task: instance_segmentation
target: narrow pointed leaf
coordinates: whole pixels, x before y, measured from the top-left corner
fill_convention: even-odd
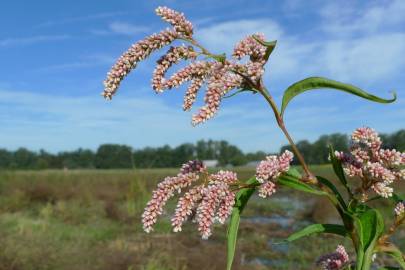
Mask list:
[[[294,177],[298,179],[301,179],[302,176],[297,169],[292,167],[293,168],[291,168],[285,173],[288,175]]]
[[[302,182],[298,179],[289,175],[282,175],[277,179],[277,183],[284,186],[295,189],[301,191],[318,195],[327,195],[329,194],[325,192],[317,189],[309,185]]]
[[[272,41],[268,42],[261,40],[255,36],[253,34],[253,37],[257,42],[266,47],[267,47],[264,57],[265,60],[267,61],[269,57],[273,51],[276,46],[277,42],[277,40]]]
[[[325,78],[321,77],[310,77],[303,80],[297,82],[292,85],[285,90],[282,101],[281,113],[282,117],[289,102],[296,96],[300,94],[309,90],[319,89],[323,89],[327,88],[332,89],[343,91],[375,102],[382,103],[390,103],[396,101],[396,95],[393,91],[393,99],[384,99],[371,94],[359,88],[352,85],[343,83]]]
[[[324,185],[328,187],[335,195],[339,202],[341,206],[344,210],[347,210],[347,206],[342,196],[333,183],[328,180],[327,179],[320,176],[316,176],[319,182],[320,182]]]
[[[241,190],[236,194],[235,205],[233,209],[228,227],[227,240],[227,270],[231,270],[233,261],[236,248],[237,237],[241,214],[247,203],[255,190],[255,186],[251,188],[246,188]],[[245,183],[249,185],[253,185],[258,184],[258,181],[253,177]]]
[[[299,231],[292,234],[286,239],[287,242],[291,242],[310,235],[317,233],[329,233],[339,235],[345,237],[348,235],[348,234],[344,226],[336,224],[312,224]]]
[[[343,185],[347,186],[347,182],[343,168],[341,163],[336,156],[335,153],[334,149],[332,145],[330,145],[329,148],[329,153],[330,157],[334,172],[338,177],[340,181]]]

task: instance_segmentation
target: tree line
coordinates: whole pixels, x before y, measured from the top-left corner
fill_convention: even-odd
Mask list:
[[[31,151],[25,148],[20,148],[15,151],[9,151],[5,149],[0,149],[0,169],[60,169],[64,168],[73,169],[86,169],[141,168],[163,168],[178,167],[182,164],[191,159],[209,160],[218,160],[218,166],[242,166],[247,164],[252,161],[258,161],[264,159],[267,153],[261,151],[249,153],[245,153],[236,146],[231,144],[226,141],[200,140],[194,144],[190,143],[185,143],[175,147],[171,147],[167,145],[160,147],[148,147],[141,149],[134,149],[130,146],[117,144],[106,144],[100,145],[96,151],[80,148],[73,151],[66,151],[53,154],[41,149],[39,152]],[[328,162],[328,145],[333,145],[336,149],[347,151],[349,147],[349,137],[344,134],[336,133],[329,135],[322,135],[316,141],[311,143],[307,140],[302,140],[297,142],[297,146],[304,156],[309,164],[323,164]],[[401,151],[405,151],[405,130],[400,130],[394,133],[381,135],[385,148],[394,148]],[[290,146],[281,146],[280,153],[287,149],[291,150]]]

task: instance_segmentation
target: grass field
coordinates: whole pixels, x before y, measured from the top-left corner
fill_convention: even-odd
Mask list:
[[[90,270],[94,269],[117,270],[142,269],[147,270],[224,269],[226,256],[225,236],[226,226],[216,226],[212,237],[208,240],[200,240],[194,224],[188,224],[181,233],[172,234],[169,219],[175,200],[169,205],[169,209],[157,225],[154,233],[148,235],[142,231],[140,216],[155,184],[165,176],[175,174],[177,170],[167,169],[152,169],[154,170],[68,171],[28,171],[0,172],[0,270],[26,270],[49,269]],[[240,237],[234,269],[314,269],[313,263],[317,256],[335,249],[337,243],[345,243],[349,247],[351,242],[330,236],[312,237],[287,245],[278,243],[294,230],[314,222],[336,222],[336,212],[323,199],[315,198],[287,190],[282,190],[269,199],[253,198],[245,212],[240,227]],[[241,168],[237,170],[240,179],[246,179],[253,174],[253,170]],[[313,167],[317,173],[324,176],[332,175],[327,166]],[[390,204],[384,203],[379,205],[387,217],[391,216],[392,209]],[[405,234],[403,230],[395,240],[405,250]],[[378,256],[377,263],[386,259]]]

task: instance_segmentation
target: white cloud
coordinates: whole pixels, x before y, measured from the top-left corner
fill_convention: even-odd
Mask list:
[[[248,35],[259,32],[264,33],[268,38],[275,39],[279,38],[283,33],[281,27],[274,21],[267,19],[257,19],[253,20],[238,20],[219,23],[214,24],[214,25],[202,28],[196,31],[195,36],[201,43],[207,46],[207,48],[217,51],[225,50],[227,53],[231,53],[235,43]]]
[[[380,80],[393,76],[398,75],[405,66],[405,58],[400,56],[405,54],[405,33],[398,33],[394,34],[388,34],[374,35],[360,38],[333,40],[328,41],[323,44],[319,54],[318,60],[314,63],[317,67],[322,69],[338,79],[343,80],[353,80],[371,83]]]
[[[321,24],[324,31],[337,35],[350,35],[354,33],[374,33],[378,31],[386,31],[391,27],[405,22],[405,1],[399,0],[393,0],[395,1],[368,2],[365,7],[355,7],[356,2],[339,2],[326,4],[321,10],[321,14],[325,23]]]
[[[129,23],[116,21],[109,24],[109,30],[113,32],[118,34],[129,35],[134,35],[136,34],[148,32],[150,29],[149,27],[145,26],[131,24]]]
[[[1,39],[0,42],[0,47],[10,46],[21,45],[28,45],[38,43],[48,42],[65,40],[70,38],[70,36],[68,35],[40,35],[36,36],[26,37],[13,38],[9,38]]]

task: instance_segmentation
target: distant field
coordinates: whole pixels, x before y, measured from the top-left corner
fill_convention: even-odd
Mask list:
[[[208,241],[200,240],[194,224],[187,225],[182,233],[171,233],[169,218],[171,211],[166,214],[157,225],[154,233],[147,235],[142,231],[140,216],[155,184],[165,176],[178,173],[176,169],[151,169],[147,170],[96,170],[58,171],[28,171],[0,172],[0,270],[26,270],[43,269],[90,270],[94,269],[117,270],[141,269],[148,270],[224,269],[226,255],[225,240],[226,227],[216,226],[213,237]],[[329,207],[323,200],[286,190],[278,192],[270,199],[253,198],[244,214],[240,229],[241,233],[237,253],[235,269],[312,269],[315,258],[323,253],[333,250],[341,240],[331,236],[319,238],[313,237],[290,244],[277,244],[293,230],[314,222],[334,222],[336,218],[335,210]],[[252,168],[238,168],[239,179],[246,179],[255,173]],[[312,167],[316,173],[325,176],[331,176],[330,168],[323,166]],[[391,206],[387,203],[379,205],[386,215],[391,215]],[[395,240],[405,249],[405,232]],[[175,199],[168,209],[174,207]],[[349,240],[342,241],[350,246]]]

